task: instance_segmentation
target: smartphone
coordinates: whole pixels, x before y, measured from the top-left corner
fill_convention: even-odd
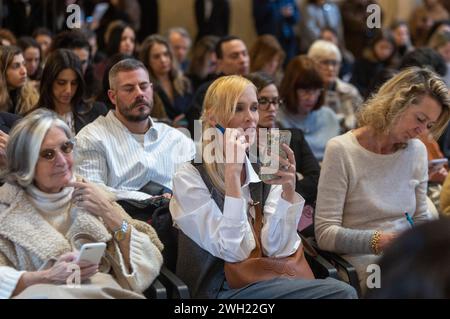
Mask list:
[[[93,264],[99,264],[104,253],[106,248],[106,243],[102,242],[97,242],[99,243],[90,243],[84,244],[81,248],[80,253],[76,261],[77,264],[81,261],[87,261]]]
[[[435,170],[438,169],[439,169],[445,165],[448,164],[448,159],[446,158],[440,158],[438,159],[434,159],[429,161],[429,167]]]
[[[221,126],[218,124],[215,125],[218,130],[219,128],[219,131],[223,134],[225,134],[225,129]]]
[[[287,155],[281,145],[283,144],[290,145],[291,137],[291,133],[289,130],[269,129],[265,139],[260,140],[260,144],[259,151],[261,167],[260,168],[260,179],[263,181],[280,178],[274,174],[280,169],[280,164],[277,155],[287,160]],[[275,151],[278,150],[278,153],[272,152]]]

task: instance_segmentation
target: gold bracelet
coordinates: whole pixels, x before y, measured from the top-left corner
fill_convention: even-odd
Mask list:
[[[377,230],[376,230],[373,235],[371,239],[371,248],[373,252],[375,255],[379,255],[380,254],[379,247],[379,242],[381,237],[381,233]]]

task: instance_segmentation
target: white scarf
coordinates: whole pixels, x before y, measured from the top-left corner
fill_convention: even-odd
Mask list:
[[[65,234],[69,229],[71,222],[71,210],[73,187],[65,187],[60,193],[46,193],[40,190],[34,185],[31,184],[27,187],[26,192],[31,203],[36,208],[46,221],[62,234]]]

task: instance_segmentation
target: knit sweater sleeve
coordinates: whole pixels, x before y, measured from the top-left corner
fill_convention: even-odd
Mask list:
[[[122,272],[133,291],[142,292],[147,289],[158,275],[163,262],[163,260],[159,245],[155,245],[148,234],[138,231],[133,225],[131,228],[130,251],[131,272],[128,271],[119,247],[117,242],[114,242],[116,246],[116,250],[118,253]]]
[[[0,252],[0,299],[7,299],[11,297],[15,289],[20,278],[24,271],[19,271],[11,267],[6,257]]]
[[[329,141],[327,145],[319,179],[317,203],[315,217],[315,231],[316,239],[320,248],[326,250],[341,253],[345,253],[349,254],[354,253],[362,254],[367,253],[372,253],[370,245],[370,241],[375,231],[369,230],[348,229],[342,226],[343,222],[343,213],[350,181],[351,177],[348,165],[349,161],[349,154],[345,150],[345,145],[335,138]]]

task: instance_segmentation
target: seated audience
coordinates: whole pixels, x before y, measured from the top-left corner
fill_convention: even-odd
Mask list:
[[[250,65],[250,71],[253,72],[261,71],[266,73],[271,76],[276,80],[277,85],[281,82],[282,74],[282,67],[284,63],[286,55],[277,39],[273,35],[265,34],[258,37],[252,46],[249,51]]]
[[[170,209],[174,224],[180,228],[177,273],[190,289],[191,295],[195,298],[217,298],[221,299],[238,298],[272,299],[285,298],[355,298],[355,291],[350,286],[329,277],[325,279],[314,280],[312,276],[304,278],[286,278],[281,276],[248,284],[241,288],[232,285],[228,276],[224,274],[228,263],[239,263],[250,257],[258,242],[265,256],[276,258],[292,255],[302,248],[301,240],[297,232],[297,226],[305,200],[295,191],[295,160],[293,152],[286,144],[281,145],[288,155],[288,159],[280,158],[281,168],[274,174],[280,178],[269,179],[263,184],[257,174],[258,168],[253,166],[245,152],[255,141],[258,118],[258,104],[256,87],[242,76],[223,76],[213,82],[206,93],[202,117],[204,137],[202,148],[202,164],[193,164],[187,163],[178,170],[173,181],[174,187],[173,197],[170,203]],[[251,224],[263,225],[260,235],[255,239]],[[216,124],[226,129],[223,134],[216,128]],[[267,199],[260,195],[261,202],[256,194],[268,193]],[[207,149],[214,145],[214,155]],[[261,214],[262,206],[264,211],[263,221]]]
[[[414,66],[422,68],[428,68],[442,77],[446,70],[446,66],[443,57],[434,50],[430,48],[418,48],[406,54],[401,61],[399,68],[401,70],[407,67]],[[429,165],[428,176],[428,195],[430,211],[434,211],[438,215],[440,206],[439,202],[442,185],[448,173],[448,165],[438,166]],[[426,147],[428,155],[428,161],[445,157],[442,147],[429,132],[426,132],[418,137],[423,142]],[[447,135],[450,132],[447,125],[439,140],[445,140]]]
[[[216,45],[215,49],[217,60],[217,77],[225,75],[245,75],[249,73],[249,69],[250,61],[246,44],[239,37],[233,36],[226,36],[221,38]],[[191,136],[194,136],[194,122],[200,118],[203,107],[203,101],[207,90],[213,81],[213,80],[205,83],[199,87],[195,93],[190,109],[187,115]]]
[[[109,72],[112,67],[117,63],[125,59],[132,58],[132,56],[120,53],[118,53],[105,60],[104,62],[106,63],[102,81],[102,91],[96,99],[97,101],[102,103],[106,105],[109,109],[114,109],[114,105],[111,102],[108,95],[109,87],[110,89],[109,82]]]
[[[126,59],[119,62],[110,70],[109,77],[110,89],[108,93],[111,101],[115,106],[115,110],[110,110],[106,116],[100,116],[93,122],[84,127],[76,136],[77,147],[76,152],[77,165],[76,169],[79,174],[93,182],[106,186],[121,199],[147,200],[151,195],[139,190],[150,182],[159,184],[170,190],[172,186],[172,178],[178,166],[183,163],[192,160],[195,154],[195,148],[193,142],[179,131],[162,123],[154,122],[150,116],[153,105],[153,91],[148,72],[144,65],[139,61],[132,59]]]
[[[192,91],[194,92],[204,83],[213,80],[215,76],[217,65],[217,57],[215,51],[215,47],[220,38],[213,36],[205,36],[194,44],[192,51],[191,61],[186,75],[190,80],[192,85]]]
[[[393,66],[397,66],[405,55],[415,49],[413,45],[412,46],[409,30],[408,24],[403,21],[395,21],[391,26],[390,31],[392,32],[393,38],[395,42],[396,48],[396,52],[393,58]]]
[[[13,33],[9,30],[4,28],[0,28],[0,46],[7,46],[16,45],[17,40]]]
[[[91,47],[86,36],[83,32],[73,28],[72,30],[59,33],[54,37],[49,53],[50,53],[58,49],[68,49],[77,55],[81,62],[83,77],[86,84],[84,95],[88,100],[98,95],[101,89],[96,77],[96,72],[92,64],[91,57]]]
[[[394,40],[390,32],[386,30],[382,30],[371,40],[369,44],[364,50],[362,58],[356,60],[353,69],[353,74],[350,82],[357,87],[361,95],[364,99],[368,98],[371,92],[368,90],[371,86],[371,81],[384,69],[390,66],[392,62],[392,59],[396,51],[396,48]]]
[[[40,81],[42,74],[42,69],[41,48],[39,44],[31,37],[20,37],[17,44],[22,50],[24,59],[28,78],[37,90],[39,90]]]
[[[429,11],[425,7],[421,6],[415,8],[413,12],[410,14],[409,21],[409,25],[411,32],[411,38],[414,46],[417,48],[425,47],[427,45],[428,35],[435,21],[433,20]]]
[[[328,41],[332,43],[338,47],[342,58],[341,65],[339,72],[339,78],[348,83],[352,75],[353,67],[355,59],[354,55],[341,44],[339,42],[338,36],[335,30],[329,27],[325,27],[321,30],[320,39],[323,40]]]
[[[320,170],[319,164],[305,139],[303,132],[299,129],[288,129],[292,133],[291,138],[290,147],[294,153],[296,161],[296,190],[305,200],[305,205],[314,206],[317,194],[317,187]],[[276,119],[279,108],[283,102],[280,97],[278,90],[272,77],[262,72],[255,72],[250,74],[246,77],[256,86],[258,93],[258,109],[259,115],[258,128],[264,128],[269,129],[278,127]]]
[[[159,35],[151,35],[145,39],[141,47],[140,55],[140,59],[148,69],[151,81],[154,85],[155,99],[155,107],[165,113],[173,126],[187,126],[186,114],[189,110],[192,98],[192,89],[189,79],[185,77],[179,68],[175,59],[171,48],[167,40],[163,37]],[[161,118],[157,114],[153,113],[152,115],[157,118]]]
[[[0,170],[6,167],[6,150],[9,139],[9,133],[12,128],[21,118],[20,116],[12,113],[4,112],[0,112]]]
[[[330,42],[322,40],[318,40],[313,43],[308,52],[308,57],[312,58],[318,64],[318,71],[324,83],[325,95],[324,104],[331,108],[337,114],[341,121],[342,130],[346,131],[355,127],[356,123],[355,113],[361,105],[363,101],[356,87],[351,84],[345,82],[338,78],[339,71],[342,60],[342,57],[337,46]]]
[[[423,4],[416,7],[410,15],[411,32],[413,36],[414,46],[419,47],[426,46],[427,44],[428,36],[434,24],[440,21],[448,20],[450,17],[449,13],[442,4],[440,0],[423,0]]]
[[[414,223],[422,223],[431,219],[427,206],[428,159],[425,146],[416,137],[429,131],[435,137],[442,133],[449,119],[450,100],[446,86],[440,77],[430,70],[411,67],[396,75],[382,86],[376,95],[367,101],[358,115],[359,128],[330,140],[327,145],[319,181],[315,220],[315,229],[316,239],[320,248],[341,254],[354,266],[358,274],[362,291],[366,291],[367,265],[377,263],[378,256],[392,243],[399,233],[411,225],[405,215],[407,212]]]
[[[116,20],[109,25],[105,34],[106,48],[105,52],[107,56],[111,56],[117,53],[122,53],[130,56],[134,55],[136,44],[136,38],[135,31],[129,25],[124,22],[120,20]]]
[[[433,34],[428,43],[428,46],[432,49],[436,50],[442,57],[444,59],[447,66],[447,72],[444,77],[445,83],[446,81],[447,86],[450,86],[450,71],[449,73],[450,65],[450,31],[444,31]]]
[[[115,202],[112,194],[73,174],[73,136],[67,125],[52,111],[40,109],[28,115],[12,130],[7,150],[8,165],[2,176],[8,181],[0,190],[0,298],[143,298],[141,294],[157,276],[162,263],[162,245],[152,227],[147,224],[132,219]],[[107,246],[106,258],[97,264],[77,259],[80,247],[85,242],[104,242]],[[67,280],[73,273],[74,267],[79,267],[82,285],[76,289],[67,285]]]
[[[38,93],[32,84],[27,80],[27,72],[24,59],[23,54],[20,48],[13,46],[0,46],[0,111],[4,111],[17,114],[23,114],[30,110],[36,103],[39,97]]]
[[[108,111],[107,107],[102,103],[85,101],[83,98],[85,89],[85,83],[83,77],[81,64],[79,59],[72,51],[65,49],[58,49],[49,55],[42,75],[40,97],[36,107],[37,108],[45,107],[54,111],[65,121],[75,136],[84,126],[93,121],[100,115],[105,115]]]
[[[324,94],[323,89],[324,85],[316,66],[315,62],[307,56],[302,55],[296,57],[289,63],[280,88],[280,94],[284,102],[277,115],[277,119],[282,127],[288,129],[292,128],[301,129],[314,155],[318,161],[322,160],[326,144],[329,139],[340,134],[339,120],[335,112],[323,104]]]
[[[53,37],[52,32],[46,28],[44,27],[40,27],[33,31],[32,36],[40,46],[42,55],[42,61],[45,61],[52,43]]]
[[[187,30],[178,26],[177,28],[172,28],[168,30],[167,34],[167,38],[173,52],[173,55],[182,72],[185,73],[189,66],[190,62],[188,58],[191,46],[191,39],[189,34]]]

